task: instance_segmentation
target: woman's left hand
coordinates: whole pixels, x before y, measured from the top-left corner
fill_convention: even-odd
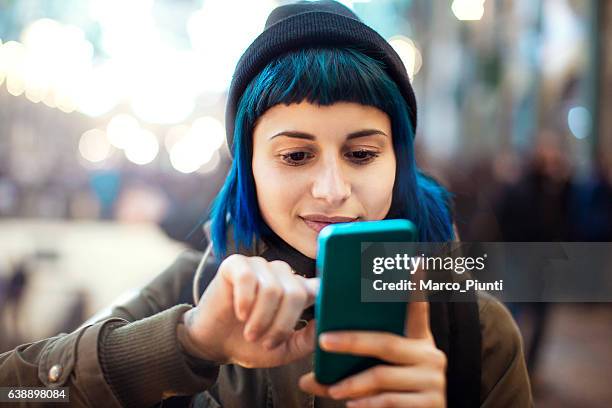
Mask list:
[[[347,400],[347,407],[446,407],[446,356],[442,351],[436,348],[429,324],[429,304],[425,302],[411,302],[408,306],[406,330],[406,337],[384,332],[360,331],[338,331],[323,333],[319,338],[320,346],[326,351],[376,357],[391,364],[379,365],[346,378],[333,385],[328,386],[317,383],[312,372],[301,377],[299,385],[306,392],[324,397]]]

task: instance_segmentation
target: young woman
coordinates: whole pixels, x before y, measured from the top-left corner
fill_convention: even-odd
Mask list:
[[[431,407],[460,406],[520,407],[533,405],[524,362],[520,335],[508,311],[494,299],[480,296],[469,305],[411,303],[406,335],[354,331],[327,333],[316,339],[311,307],[318,288],[314,273],[317,233],[330,223],[406,217],[416,223],[421,241],[448,241],[454,239],[448,193],[436,182],[420,173],[415,163],[413,146],[416,124],[416,103],[405,69],[389,44],[345,7],[329,0],[281,6],[273,11],[262,34],[253,42],[238,64],[229,94],[226,119],[233,163],[224,185],[215,201],[207,228],[211,244],[205,255],[187,252],[132,300],[114,309],[111,316],[69,334],[22,346],[0,356],[0,383],[4,386],[69,386],[72,404],[86,406],[150,406],[160,402],[209,407]],[[312,353],[317,340],[325,350],[377,357],[387,362],[327,387],[317,383],[312,373]],[[192,288],[196,299],[192,307]]]

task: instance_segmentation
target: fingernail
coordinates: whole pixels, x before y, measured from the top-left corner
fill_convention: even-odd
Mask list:
[[[329,347],[333,347],[334,345],[338,345],[340,342],[340,336],[334,334],[328,333],[324,333],[319,336],[319,342],[321,346],[325,348]]]

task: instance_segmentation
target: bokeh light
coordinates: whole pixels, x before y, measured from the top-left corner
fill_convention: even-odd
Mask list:
[[[166,151],[170,152],[174,145],[182,139],[190,131],[190,127],[186,125],[177,125],[170,128],[167,133],[164,139],[164,144]]]
[[[88,72],[92,70],[93,46],[85,37],[84,33],[80,28],[68,25],[64,25],[52,19],[44,18],[33,22],[24,29],[21,37],[25,50],[25,57],[22,70],[26,96],[29,100],[35,103],[42,101],[48,105],[68,113],[74,111],[77,107],[77,97],[82,88]]]
[[[224,128],[220,121],[212,117],[204,117],[196,120],[187,132],[177,136],[179,129],[175,130],[173,137],[179,140],[173,140],[169,153],[172,166],[178,171],[184,173],[190,173],[194,172],[211,160],[223,143],[225,132]]]
[[[25,81],[23,74],[26,56],[26,52],[25,47],[21,43],[14,41],[9,41],[2,45],[0,57],[0,61],[2,61],[2,69],[5,73],[6,77],[6,88],[9,93],[14,96],[20,96],[25,90]]]
[[[197,63],[200,73],[194,85],[202,91],[216,93],[225,91],[229,86],[231,80],[232,70],[227,67],[234,67],[242,53],[261,31],[268,15],[272,9],[278,5],[278,1],[270,0],[249,1],[229,0],[208,0],[203,3],[202,8],[193,13],[187,23],[187,30],[193,48],[197,54]],[[211,57],[215,59],[211,64]]]
[[[180,123],[187,119],[194,109],[198,91],[194,87],[197,77],[202,74],[195,71],[191,52],[179,52],[164,48],[160,48],[155,53],[144,58],[138,62],[138,69],[141,75],[134,75],[132,86],[131,106],[137,117],[149,123],[164,124],[171,124]]]
[[[159,143],[154,133],[145,129],[140,129],[129,137],[125,145],[124,152],[127,159],[136,164],[141,165],[147,164],[153,161],[157,155],[159,150]]]
[[[83,133],[79,141],[79,151],[82,157],[92,163],[97,163],[106,159],[110,154],[112,148],[108,140],[104,131],[99,129],[92,129]]]
[[[134,137],[140,130],[140,126],[137,120],[128,114],[117,114],[109,122],[106,130],[110,144],[120,149],[124,149],[129,143],[130,139]]]
[[[123,93],[122,88],[122,79],[124,75],[119,66],[112,61],[107,61],[98,65],[84,75],[80,89],[76,94],[77,105],[80,112],[91,117],[97,117],[105,114],[112,110],[119,102],[122,98]]]
[[[460,20],[465,21],[469,21],[480,20],[484,13],[484,6],[485,0],[453,0],[451,8],[455,16]]]
[[[587,137],[590,133],[592,128],[592,119],[589,110],[584,107],[580,106],[575,106],[570,109],[568,113],[568,126],[575,138],[579,139],[583,139]]]
[[[404,65],[405,66],[411,80],[413,79],[420,69],[422,65],[422,55],[412,40],[404,36],[399,35],[390,38],[389,42],[394,49],[398,54]]]
[[[210,173],[216,170],[219,165],[221,161],[221,157],[220,152],[219,150],[215,150],[211,158],[205,163],[196,171],[198,172],[196,173],[205,175]]]

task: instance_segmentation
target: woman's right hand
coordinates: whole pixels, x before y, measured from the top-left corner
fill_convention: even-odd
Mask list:
[[[261,257],[250,257],[234,254],[224,260],[196,307],[186,312],[184,318],[187,342],[186,348],[188,352],[202,358],[220,363],[238,364],[244,367],[272,367],[289,363],[312,353],[315,345],[315,332],[314,321],[310,321],[306,327],[295,332],[294,328],[303,310],[313,304],[318,288],[318,278],[308,279],[294,273],[287,262],[278,260],[270,262]]]

